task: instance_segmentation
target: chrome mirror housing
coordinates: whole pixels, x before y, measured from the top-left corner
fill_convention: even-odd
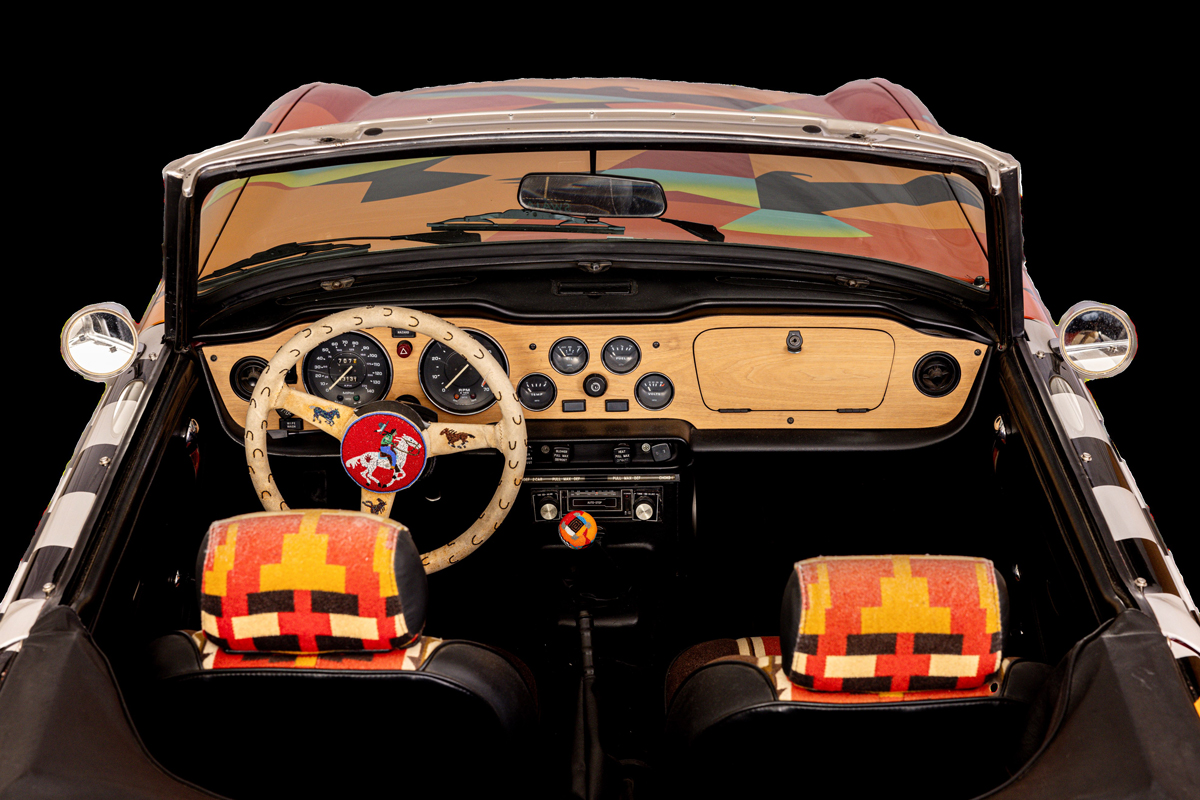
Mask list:
[[[1056,350],[1067,364],[1086,379],[1110,377],[1124,371],[1132,361],[1137,349],[1137,338],[1134,325],[1126,314],[1115,306],[1088,301],[1074,304],[1064,315],[1057,329]]]
[[[72,315],[62,329],[60,351],[64,360],[71,369],[89,380],[103,382],[125,371],[134,361],[137,351],[136,326],[129,312],[124,306],[114,303],[91,304]]]

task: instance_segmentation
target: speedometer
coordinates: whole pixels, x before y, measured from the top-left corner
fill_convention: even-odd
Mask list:
[[[349,406],[358,407],[370,402],[384,399],[392,381],[391,363],[381,345],[369,336],[357,333],[347,333],[321,343],[306,356],[303,367],[303,383],[309,393]]]
[[[420,384],[427,398],[438,408],[452,414],[462,415],[478,413],[491,406],[496,401],[491,389],[466,357],[436,341],[431,341],[422,353],[420,365]],[[478,331],[469,330],[470,335],[485,348],[499,363],[507,374],[508,362],[502,349],[492,338]]]

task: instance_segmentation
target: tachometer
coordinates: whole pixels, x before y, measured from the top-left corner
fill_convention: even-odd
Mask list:
[[[391,361],[380,344],[365,334],[347,333],[326,341],[319,345],[306,356],[303,365],[303,383],[309,393],[349,406],[358,407],[370,402],[384,399],[392,381]]]
[[[471,364],[470,359],[432,340],[423,351],[420,364],[420,384],[426,396],[436,407],[451,414],[464,415],[477,413],[489,407],[496,401],[490,388]],[[509,368],[505,353],[492,338],[478,331],[468,330],[472,337],[493,355],[507,374]]]

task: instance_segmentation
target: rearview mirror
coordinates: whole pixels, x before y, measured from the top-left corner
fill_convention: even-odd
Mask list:
[[[1137,350],[1137,340],[1135,328],[1127,315],[1115,306],[1092,302],[1081,302],[1071,307],[1063,317],[1057,331],[1058,351],[1066,363],[1087,379],[1109,377],[1120,373],[1129,366]]]
[[[521,206],[529,210],[587,217],[630,217],[651,218],[660,216],[666,211],[666,200],[663,188],[657,181],[609,175],[534,173],[523,176],[519,188],[518,199]]]
[[[105,381],[125,371],[134,362],[137,346],[136,327],[127,309],[116,303],[102,303],[88,306],[72,315],[62,330],[60,346],[61,355],[72,370],[93,381]]]

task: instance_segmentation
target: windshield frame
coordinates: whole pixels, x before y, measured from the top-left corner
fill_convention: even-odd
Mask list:
[[[974,157],[879,147],[872,143],[783,139],[779,137],[682,132],[581,134],[576,130],[569,135],[509,134],[504,136],[434,137],[381,143],[366,147],[315,147],[262,154],[242,160],[220,157],[193,169],[176,169],[177,161],[163,172],[166,195],[164,215],[164,274],[167,292],[167,335],[177,350],[187,350],[194,327],[192,317],[204,319],[212,315],[225,292],[209,292],[197,298],[197,265],[199,261],[200,205],[210,190],[224,182],[295,169],[307,169],[379,160],[540,149],[673,149],[745,151],[858,161],[912,169],[935,169],[956,174],[976,185],[985,203],[987,252],[990,286],[975,290],[965,283],[916,267],[849,256],[838,256],[853,267],[882,270],[917,283],[937,282],[968,288],[963,300],[987,310],[1003,340],[1020,334],[1023,323],[1020,246],[1009,248],[1007,242],[1020,242],[1019,171],[1015,164],[1005,171]],[[324,269],[343,266],[347,260],[383,255],[400,263],[450,248],[461,258],[504,260],[496,249],[512,247],[510,243],[481,243],[367,252],[315,260]],[[799,269],[814,257],[831,255],[815,251],[721,242],[721,257],[760,260],[765,253],[788,252]],[[635,251],[669,253],[689,251],[690,242],[641,239],[629,241]],[[560,243],[545,241],[533,243],[553,252]],[[308,129],[309,138],[324,129]],[[718,243],[701,243],[716,250]],[[946,287],[948,294],[961,294]]]

